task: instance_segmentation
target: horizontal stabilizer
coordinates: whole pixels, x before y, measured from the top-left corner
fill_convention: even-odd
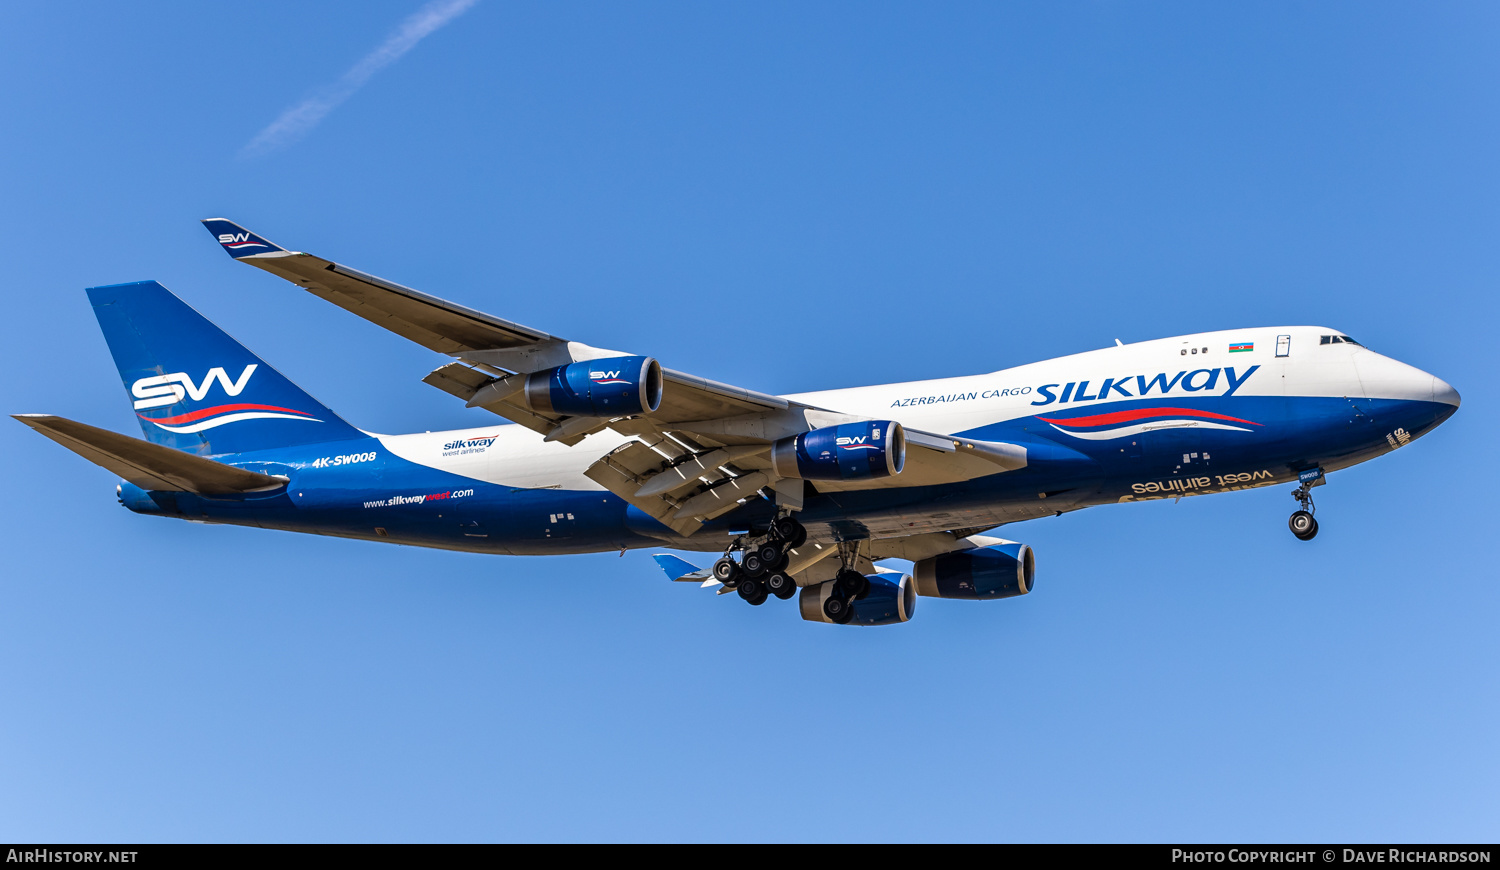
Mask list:
[[[652,557],[667,575],[669,579],[675,582],[696,582],[712,579],[707,571],[698,568],[680,557],[668,554],[656,554]]]
[[[237,468],[175,449],[52,415],[13,415],[16,419],[56,442],[144,490],[153,491],[182,491],[203,494],[228,494],[273,489],[285,485],[286,479]]]

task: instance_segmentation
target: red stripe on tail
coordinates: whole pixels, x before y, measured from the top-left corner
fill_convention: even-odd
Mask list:
[[[305,412],[287,408],[258,404],[230,404],[203,409],[172,417],[159,418],[142,415],[137,416],[158,424],[174,425],[193,422],[222,413],[238,411],[255,410],[283,412],[308,416]]]

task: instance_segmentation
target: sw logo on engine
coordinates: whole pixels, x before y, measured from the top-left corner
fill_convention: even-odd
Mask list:
[[[135,411],[172,405],[191,397],[195,402],[204,399],[215,382],[219,382],[228,396],[238,396],[245,388],[257,365],[252,363],[246,366],[237,380],[232,381],[223,367],[215,367],[210,369],[200,384],[196,384],[191,376],[184,372],[140,378],[132,384],[131,393],[137,400],[134,404]]]
[[[869,436],[842,436],[837,438],[835,443],[841,449],[849,450],[852,449],[879,449],[874,445],[868,444]]]

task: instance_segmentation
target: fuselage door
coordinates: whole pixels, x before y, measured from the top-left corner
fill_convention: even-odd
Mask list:
[[[1291,337],[1290,335],[1277,335],[1276,344],[1275,357],[1280,358],[1289,357]]]

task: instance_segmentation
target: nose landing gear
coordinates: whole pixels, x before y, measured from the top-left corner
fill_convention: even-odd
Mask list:
[[[1310,471],[1299,476],[1299,487],[1291,492],[1300,505],[1300,509],[1293,513],[1289,519],[1289,528],[1298,540],[1309,541],[1317,535],[1319,527],[1314,515],[1316,510],[1311,494],[1311,487],[1323,482],[1322,470]]]

